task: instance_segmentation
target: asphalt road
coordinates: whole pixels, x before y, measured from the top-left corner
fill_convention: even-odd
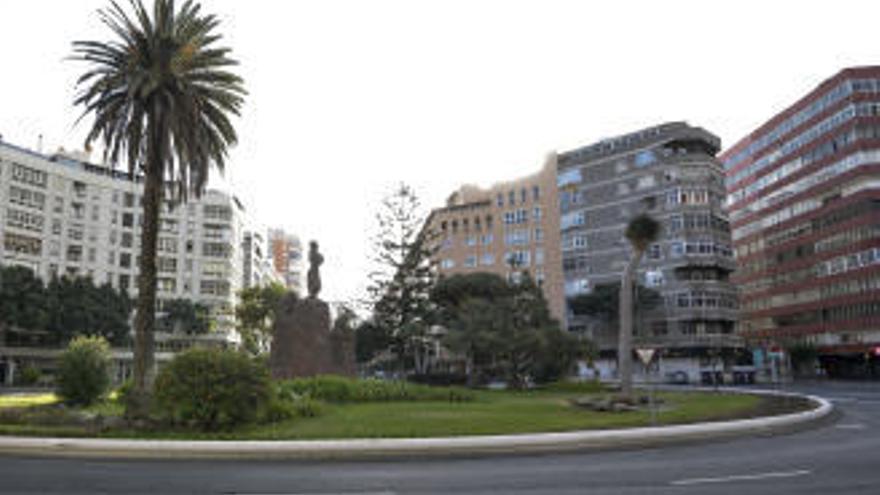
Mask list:
[[[124,493],[170,494],[183,493],[303,495],[488,494],[782,494],[880,494],[880,383],[805,384],[790,388],[831,398],[843,415],[836,423],[814,430],[769,438],[753,438],[643,450],[445,460],[406,459],[391,461],[346,462],[320,462],[146,461],[39,459],[0,457],[0,493],[35,494]]]

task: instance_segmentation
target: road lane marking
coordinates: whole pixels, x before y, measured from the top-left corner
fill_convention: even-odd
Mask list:
[[[261,493],[239,492],[233,492],[229,495],[397,495],[396,492],[388,491],[380,491],[378,492],[270,492]]]
[[[776,478],[789,478],[811,474],[811,470],[797,470],[793,471],[772,472],[742,475],[734,475],[721,477],[707,478],[698,478],[679,480],[670,482],[671,485],[678,486],[682,486],[702,484],[760,480]]]
[[[236,492],[230,495],[397,495],[396,492],[388,491],[381,491],[379,492],[272,492],[260,493]]]
[[[841,424],[835,425],[835,428],[840,429],[844,429],[861,430],[866,428],[866,425],[858,423],[855,423],[851,424]]]

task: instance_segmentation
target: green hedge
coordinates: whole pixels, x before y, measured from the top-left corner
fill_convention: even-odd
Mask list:
[[[286,398],[303,396],[330,402],[380,402],[403,401],[445,401],[454,402],[469,401],[474,398],[472,393],[463,389],[452,387],[434,387],[401,381],[385,381],[373,379],[358,380],[332,375],[323,375],[309,378],[302,378],[283,381],[278,384],[279,394]]]

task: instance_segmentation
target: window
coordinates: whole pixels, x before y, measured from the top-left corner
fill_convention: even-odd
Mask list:
[[[128,207],[129,208],[134,207],[134,203],[135,199],[133,193],[124,193],[123,203],[124,207]]]
[[[506,232],[504,240],[506,245],[524,245],[529,243],[529,231],[525,229],[518,229]]]
[[[477,256],[475,255],[470,255],[465,258],[464,266],[470,268],[476,267],[477,265]]]
[[[76,245],[72,245],[67,247],[66,256],[66,261],[71,262],[77,263],[82,261],[83,250],[82,246]]]
[[[455,264],[454,260],[448,258],[441,261],[441,268],[446,269],[450,269],[454,268]]]
[[[493,234],[489,233],[485,234],[480,237],[481,241],[481,244],[485,245],[489,245],[492,244],[493,240]]]
[[[662,252],[660,244],[656,243],[650,245],[648,252],[648,258],[654,260],[658,260],[662,258]]]
[[[158,251],[161,252],[172,253],[176,253],[178,247],[176,238],[164,237],[160,237],[158,241]]]
[[[656,162],[656,156],[653,151],[649,150],[645,150],[640,152],[636,155],[634,163],[636,167],[644,167],[652,164]]]
[[[157,257],[157,270],[160,272],[177,272],[177,259],[173,258],[163,257]]]
[[[122,218],[122,225],[123,227],[132,228],[134,225],[134,215],[135,214],[126,212],[127,213],[123,213]]]
[[[664,284],[665,282],[664,276],[662,270],[648,270],[645,274],[645,283],[646,287],[658,287]]]
[[[468,246],[476,246],[477,244],[477,237],[475,236],[467,236],[465,244]]]
[[[533,210],[533,220],[536,222],[540,222],[542,218],[542,211],[540,207],[534,207]]]
[[[121,238],[121,246],[127,248],[131,248],[133,245],[133,240],[134,238],[133,233],[129,232],[123,232]]]
[[[516,201],[516,192],[514,191],[509,191],[508,196],[508,202],[509,206],[511,206],[515,205]]]
[[[7,226],[37,232],[41,232],[43,228],[43,216],[26,211],[9,208],[7,211]]]
[[[582,180],[582,176],[580,168],[573,168],[560,173],[559,173],[557,177],[557,184],[560,188],[567,185],[572,184],[580,183]]]
[[[163,292],[176,292],[176,279],[170,278],[157,278],[157,287],[158,291]]]
[[[496,205],[499,207],[503,207],[504,203],[504,198],[502,193],[498,193],[497,196],[496,201]]]
[[[47,184],[47,174],[45,172],[18,164],[13,164],[12,171],[12,178],[16,181],[31,185],[45,188]]]
[[[543,265],[544,263],[544,249],[542,248],[537,248],[535,251],[535,265]]]
[[[517,268],[526,267],[530,265],[530,251],[525,250],[521,251],[511,251],[506,253],[505,258],[506,261],[509,266]]]
[[[36,209],[43,210],[46,198],[45,194],[40,192],[21,188],[14,186],[10,186],[9,193],[9,200],[11,203]]]
[[[131,258],[132,254],[123,252],[119,254],[119,263],[120,267],[125,268],[130,268],[132,259]]]
[[[539,186],[535,185],[532,189],[532,195],[533,201],[538,201],[540,197],[540,190]]]
[[[534,233],[534,242],[539,243],[543,242],[544,238],[544,233],[542,228],[535,228]]]
[[[79,224],[72,224],[68,229],[68,237],[73,240],[80,241],[83,239],[84,233],[84,229],[83,225]]]
[[[494,254],[490,253],[484,253],[482,256],[480,261],[482,265],[486,266],[490,266],[494,264],[495,260]]]
[[[87,259],[89,263],[94,263],[96,260],[96,248],[92,247],[91,246],[88,250],[88,254]]]
[[[119,289],[122,290],[128,290],[130,287],[130,276],[125,274],[120,274],[119,277]]]
[[[228,257],[231,253],[231,246],[225,243],[221,243],[205,242],[202,247],[203,247],[202,252],[203,256],[210,257]]]
[[[520,202],[521,204],[525,204],[528,198],[528,193],[526,188],[522,188],[520,194]]]
[[[562,230],[574,227],[581,226],[585,225],[586,216],[584,211],[580,211],[564,214],[560,221],[560,226]]]

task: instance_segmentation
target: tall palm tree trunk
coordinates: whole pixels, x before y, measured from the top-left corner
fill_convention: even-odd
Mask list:
[[[628,398],[632,393],[632,347],[634,292],[633,288],[634,276],[643,254],[642,250],[635,250],[632,257],[626,267],[621,282],[619,298],[619,319],[620,323],[618,353],[618,370],[621,386],[621,393]]]
[[[144,419],[148,417],[151,405],[151,390],[155,375],[154,346],[154,337],[156,302],[156,277],[157,273],[156,260],[159,216],[162,196],[163,177],[162,170],[163,145],[161,116],[153,116],[150,120],[150,134],[145,171],[143,202],[143,222],[141,228],[141,251],[139,263],[138,296],[135,324],[133,393],[128,405],[126,414],[133,419]]]

